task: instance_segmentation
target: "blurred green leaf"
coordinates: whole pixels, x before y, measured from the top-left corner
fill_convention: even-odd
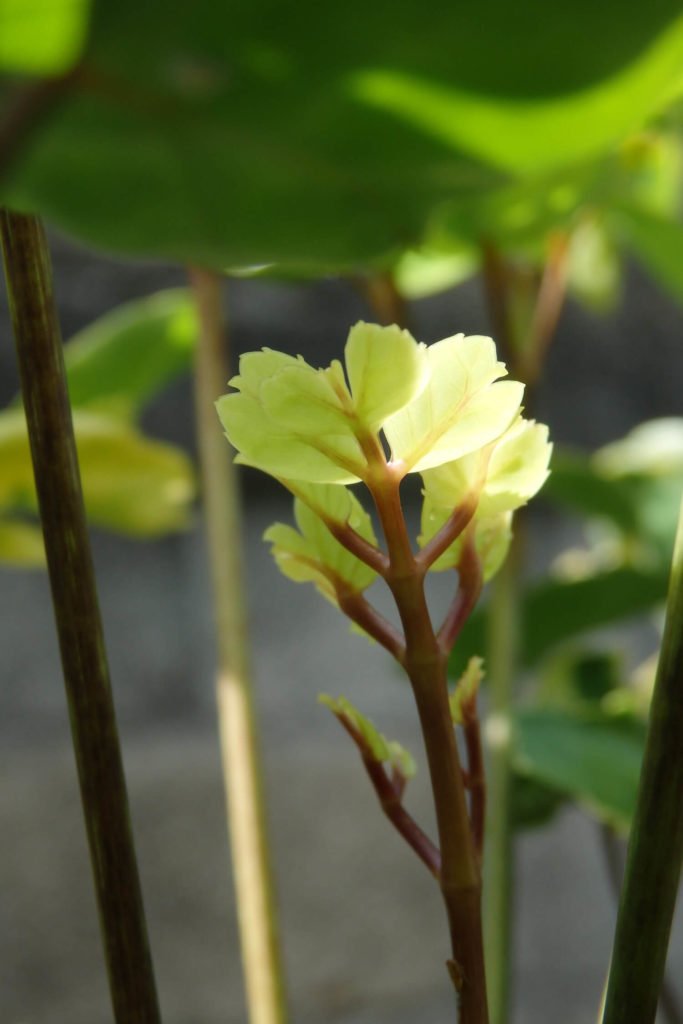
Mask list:
[[[615,19],[613,9],[566,0],[555,5],[551,19],[542,0],[523,0],[514,6],[493,0],[485,12],[472,4],[430,5],[411,0],[391,9],[391,31],[387,31],[386,7],[353,0],[344,5],[300,4],[282,11],[269,0],[240,0],[226,8],[207,0],[168,7],[161,18],[152,4],[95,2],[85,76],[73,84],[70,95],[36,124],[30,142],[12,161],[1,199],[20,208],[36,209],[83,239],[115,249],[231,267],[276,262],[356,271],[418,244],[436,208],[453,200],[474,201],[511,176],[537,177],[604,154],[663,107],[680,88],[683,26],[677,2],[632,6]]]
[[[620,659],[612,653],[592,650],[568,650],[548,659],[543,667],[538,694],[539,703],[550,704],[555,708],[584,709],[600,709],[605,698],[619,687],[622,675]]]
[[[124,421],[82,410],[74,410],[74,424],[87,512],[91,523],[137,537],[154,537],[189,525],[190,505],[194,495],[194,478],[190,462],[184,454],[171,446],[147,439]],[[36,513],[37,505],[23,410],[8,410],[0,415],[0,512],[5,513]]]
[[[54,75],[68,70],[79,57],[86,40],[90,4],[90,0],[0,0],[0,71],[32,75]]]
[[[624,242],[633,252],[657,281],[677,300],[683,301],[683,261],[680,256],[683,251],[683,224],[678,220],[631,206],[623,205],[614,215],[614,222]]]
[[[650,610],[666,598],[668,568],[663,567],[654,569],[619,568],[579,580],[547,580],[524,591],[520,610],[519,637],[519,658],[522,665],[533,666],[556,645],[572,638],[625,620]],[[460,635],[451,659],[450,670],[452,677],[460,674],[470,656],[486,652],[487,610],[481,608],[471,618]]]
[[[45,564],[45,554],[41,528],[24,522],[0,519],[0,564],[21,568],[42,568]]]
[[[683,485],[683,419],[672,418],[643,423],[624,438],[607,446],[590,456],[565,449],[556,450],[553,459],[553,470],[543,492],[545,497],[585,516],[609,521],[623,534],[626,541],[639,547],[664,565],[670,561]]]
[[[517,771],[560,791],[586,807],[602,821],[620,830],[628,830],[636,800],[645,734],[645,725],[635,720],[613,720],[603,716],[564,712],[550,709],[524,709],[515,716],[516,741],[514,751],[514,763]]]
[[[64,348],[72,407],[96,407],[117,414],[134,416],[143,404],[173,378],[190,368],[198,329],[195,307],[187,290],[159,292],[147,298],[128,303],[101,317],[78,334]]]
[[[512,780],[510,816],[513,829],[520,830],[536,828],[548,824],[557,812],[568,801],[566,794],[544,783],[532,776],[514,771]]]

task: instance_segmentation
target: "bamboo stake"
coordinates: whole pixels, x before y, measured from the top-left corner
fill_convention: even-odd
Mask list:
[[[250,673],[244,578],[241,554],[242,534],[237,484],[230,451],[221,429],[213,404],[224,390],[229,376],[225,351],[225,328],[220,276],[194,267],[189,272],[201,324],[196,363],[196,413],[218,649],[217,698],[222,755],[247,1001],[251,1024],[286,1024],[287,1014],[265,819],[265,808]]]

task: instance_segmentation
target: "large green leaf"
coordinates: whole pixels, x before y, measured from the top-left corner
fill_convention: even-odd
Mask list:
[[[190,506],[194,493],[193,472],[189,461],[179,449],[145,438],[122,420],[81,410],[74,410],[74,423],[84,492],[89,519],[94,524],[137,537],[153,537],[189,525]],[[22,410],[8,410],[0,415],[0,510],[1,514],[36,513],[37,507],[26,427]]]
[[[644,724],[632,719],[621,721],[605,716],[563,712],[551,709],[524,709],[515,716],[515,744],[514,763],[517,771],[565,794],[586,807],[603,821],[621,830],[628,829],[636,800],[645,734]]]
[[[532,666],[556,645],[572,638],[628,619],[648,611],[666,599],[668,570],[663,566],[653,569],[619,568],[579,580],[547,580],[525,590],[519,612],[519,656],[521,665]],[[452,675],[459,675],[470,656],[486,652],[487,612],[483,609],[475,613],[465,627],[455,647],[451,662]]]
[[[85,239],[116,249],[226,265],[278,262],[352,268],[392,254],[418,241],[435,206],[454,197],[476,198],[510,174],[535,176],[602,154],[661,108],[680,87],[683,25],[677,2],[631,6],[617,18],[610,7],[562,0],[549,12],[542,0],[524,0],[514,5],[495,0],[486,5],[408,2],[388,8],[354,0],[342,5],[320,5],[309,0],[283,8],[272,0],[240,0],[226,7],[207,0],[166,6],[161,17],[155,4],[95,2],[91,35],[82,73],[75,77],[69,96],[35,121],[33,140],[13,155],[1,199],[20,207],[35,208]]]
[[[73,407],[99,407],[118,414],[134,415],[140,407],[173,378],[190,367],[198,330],[195,307],[187,290],[174,290],[155,294],[150,297],[128,303],[95,321],[72,339],[65,348],[65,354],[70,396]]]

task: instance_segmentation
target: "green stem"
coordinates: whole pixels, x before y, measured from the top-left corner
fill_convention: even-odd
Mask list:
[[[285,1024],[287,1018],[285,989],[278,937],[265,817],[265,807],[250,673],[244,578],[241,554],[243,543],[237,483],[233,464],[213,405],[222,393],[229,375],[225,350],[225,333],[221,278],[208,271],[192,268],[189,273],[200,319],[200,333],[196,363],[196,415],[218,647],[217,698],[224,776],[245,981],[251,1024]]]
[[[52,280],[49,252],[42,226],[37,218],[1,210],[0,224],[8,290],[25,408],[74,745],[115,1018],[118,1024],[159,1024],[160,1017],[132,833],[126,788],[80,479]]]
[[[484,866],[484,924],[491,1017],[493,1024],[504,1024],[508,1017],[510,992],[513,871],[514,858],[512,829],[510,824],[511,774],[511,745],[512,741],[511,712],[516,661],[518,585],[520,542],[516,533],[507,559],[493,583],[489,608],[488,656],[487,671],[489,699],[489,713],[485,731],[489,755],[487,769],[487,813],[485,829]]]
[[[683,859],[683,713],[683,506],[674,552],[664,634],[650,712],[650,719],[637,804],[632,827],[608,984],[603,1024],[650,1024],[654,1021],[664,973],[670,932]]]

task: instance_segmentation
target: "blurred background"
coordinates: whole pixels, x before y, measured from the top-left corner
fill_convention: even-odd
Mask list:
[[[163,1015],[167,1024],[245,1021],[214,698],[215,639],[196,460],[192,367],[195,325],[188,313],[185,264],[204,263],[224,270],[230,359],[266,345],[323,365],[340,355],[351,323],[405,317],[416,338],[429,343],[457,332],[493,334],[517,375],[528,376],[535,417],[549,425],[557,456],[556,474],[527,516],[521,600],[549,614],[521,623],[514,881],[513,1022],[594,1020],[607,968],[616,913],[610,869],[630,820],[652,665],[641,667],[656,648],[683,470],[681,144],[679,107],[683,27],[677,5],[655,5],[614,25],[607,5],[588,14],[582,4],[561,4],[552,18],[532,4],[491,4],[489,32],[481,8],[407,5],[400,17],[376,4],[328,14],[235,4],[225,24],[209,3],[188,14],[172,4],[163,22],[132,4],[40,4],[19,23],[7,0],[0,0],[0,202],[41,213],[47,220],[75,408],[110,416],[116,436],[121,398],[138,388],[134,434],[111,456],[84,434],[83,474],[91,513],[97,573]],[[293,1020],[350,1024],[437,1024],[453,1015],[444,964],[448,940],[434,886],[382,818],[353,749],[316,696],[345,693],[389,735],[421,752],[411,697],[387,656],[356,635],[316,593],[280,577],[260,537],[271,521],[290,521],[289,499],[266,477],[243,471],[244,545],[255,686],[281,922]],[[0,307],[0,583],[2,674],[0,689],[0,1019],[8,1024],[97,1024],[111,1019],[48,586],[34,538],[35,505],[14,411],[18,380],[5,291]],[[678,923],[670,953],[671,995],[682,1001],[683,936]],[[431,828],[428,786],[422,769],[411,784],[410,807]],[[481,615],[462,645],[479,653],[485,627]],[[615,449],[639,424],[666,421]],[[171,288],[158,307],[136,303]],[[444,601],[447,580],[436,579],[434,602]],[[661,1020],[682,1019],[674,1003]]]

